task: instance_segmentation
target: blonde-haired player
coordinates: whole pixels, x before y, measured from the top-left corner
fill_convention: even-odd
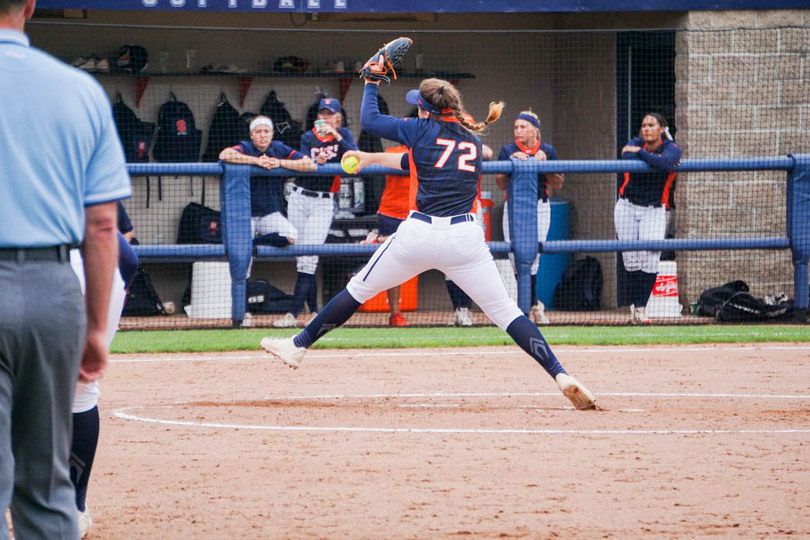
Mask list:
[[[501,148],[498,159],[503,161],[515,158],[524,161],[530,159],[542,161],[558,159],[556,152],[551,145],[541,140],[540,121],[539,116],[530,109],[520,112],[514,122],[514,140]],[[557,189],[563,187],[564,175],[560,173],[537,174],[537,220],[538,242],[544,242],[547,238],[551,222],[551,209],[549,201],[549,187]],[[531,266],[531,308],[529,316],[536,324],[548,324],[549,321],[545,314],[545,306],[537,297],[536,288],[540,254],[538,253]],[[504,239],[508,242],[511,238],[508,216],[508,200],[504,205],[503,222]],[[496,174],[496,183],[503,190],[507,190],[512,175]],[[510,253],[509,257],[514,269],[514,256]]]

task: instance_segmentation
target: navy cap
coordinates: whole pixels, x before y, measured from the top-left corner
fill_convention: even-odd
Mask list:
[[[418,89],[414,89],[409,91],[406,95],[406,101],[411,104],[419,107],[431,113],[436,114],[441,114],[441,110],[440,110],[422,97]]]
[[[319,101],[318,111],[326,109],[334,113],[341,113],[342,109],[339,100],[332,98],[324,98]]]

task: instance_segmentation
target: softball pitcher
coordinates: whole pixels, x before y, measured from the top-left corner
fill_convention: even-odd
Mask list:
[[[641,159],[655,171],[647,173],[625,173],[623,183],[619,189],[619,196],[614,209],[614,219],[618,240],[647,240],[664,239],[666,231],[666,208],[676,176],[670,169],[680,162],[682,151],[670,137],[664,117],[657,113],[648,113],[643,119],[639,136],[630,140],[622,149],[622,159]],[[628,287],[632,297],[631,322],[635,324],[651,322],[646,313],[646,306],[656,281],[660,255],[660,251],[631,251],[622,253],[622,260],[627,273]]]
[[[561,391],[579,409],[594,409],[595,403],[592,394],[564,370],[536,326],[524,316],[509,295],[485,241],[484,233],[470,212],[477,194],[478,179],[481,172],[482,143],[478,135],[487,125],[500,117],[504,103],[491,103],[486,122],[471,125],[463,116],[464,107],[458,90],[448,81],[428,78],[405,96],[408,102],[418,106],[418,118],[402,119],[381,114],[377,102],[379,78],[370,77],[367,72],[361,114],[363,129],[379,137],[397,141],[410,148],[406,154],[350,152],[360,161],[360,168],[373,164],[404,169],[402,162],[408,159],[412,187],[410,191],[411,213],[394,234],[380,246],[367,264],[299,335],[285,339],[262,338],[261,346],[293,368],[298,368],[308,347],[327,332],[343,324],[366,300],[427,270],[436,269],[443,272],[468,294],[496,324],[504,330],[555,379]],[[380,71],[391,63],[383,62]]]

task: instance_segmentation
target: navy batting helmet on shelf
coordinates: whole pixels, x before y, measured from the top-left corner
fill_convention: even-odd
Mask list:
[[[116,61],[116,67],[124,72],[133,74],[141,72],[145,70],[148,64],[148,55],[147,51],[144,47],[137,45],[124,45],[119,49]]]

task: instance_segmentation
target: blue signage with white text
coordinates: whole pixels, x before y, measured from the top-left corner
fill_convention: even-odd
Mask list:
[[[808,8],[808,0],[682,0],[674,3],[670,0],[622,0],[611,2],[600,0],[445,0],[438,2],[434,0],[317,0],[117,0],[113,3],[109,0],[38,0],[37,8],[44,9],[133,10],[235,12],[354,12],[358,13],[371,12],[385,13],[414,12],[474,13],[479,12],[503,13],[524,12],[584,12],[607,11],[680,11],[703,10],[789,9]]]

